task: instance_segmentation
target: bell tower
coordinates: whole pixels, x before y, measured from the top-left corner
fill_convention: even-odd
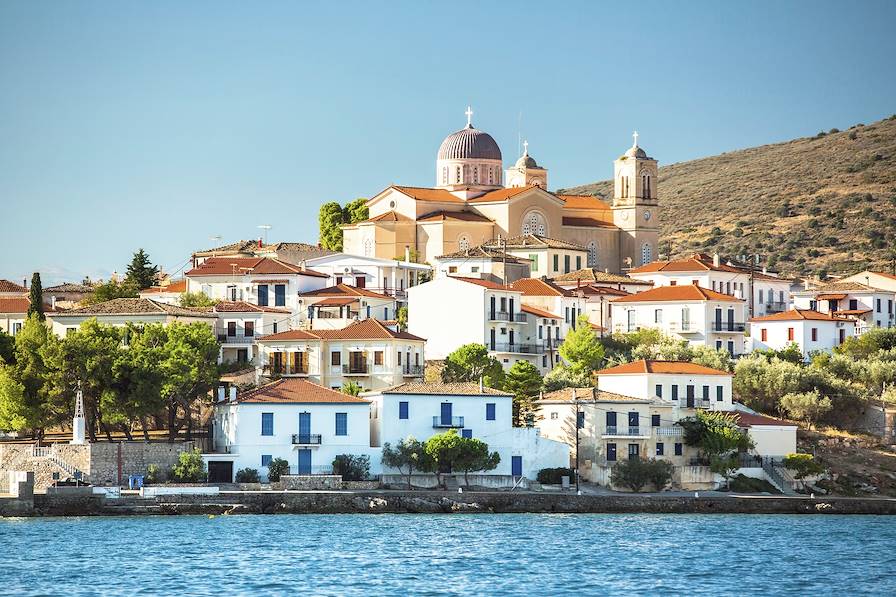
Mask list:
[[[528,150],[528,141],[524,141],[524,153],[517,161],[513,167],[506,170],[505,177],[505,183],[507,188],[520,187],[535,185],[547,190],[547,169],[537,164],[536,160],[529,155]]]
[[[633,146],[614,162],[614,193],[612,207],[614,223],[621,229],[619,244],[620,271],[624,271],[656,260],[659,235],[657,189],[658,169],[656,160],[648,156],[646,152],[638,146],[638,132],[633,132]]]

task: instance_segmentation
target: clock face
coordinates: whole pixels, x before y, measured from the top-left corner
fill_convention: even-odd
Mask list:
[[[628,220],[629,216],[628,211],[624,211],[621,213],[621,217],[623,221],[624,221]]]
[[[643,215],[645,221],[649,221],[651,217],[651,215],[650,211],[645,211]]]

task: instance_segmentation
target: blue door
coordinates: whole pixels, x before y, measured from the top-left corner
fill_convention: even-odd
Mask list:
[[[452,423],[452,403],[442,403],[441,408],[440,421],[442,425],[450,426]]]
[[[512,476],[517,477],[521,477],[523,473],[522,456],[512,456]]]
[[[299,429],[300,443],[310,443],[311,428],[310,425],[310,413],[304,412],[299,414]]]
[[[312,467],[311,450],[309,449],[300,449],[298,452],[298,475],[310,475]]]

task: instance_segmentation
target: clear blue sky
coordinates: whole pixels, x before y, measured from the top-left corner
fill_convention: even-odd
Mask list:
[[[41,270],[45,283],[122,271],[134,250],[143,246],[155,261],[171,269],[220,234],[226,242],[259,235],[258,224],[271,223],[270,240],[317,242],[317,207],[324,201],[370,196],[392,183],[432,185],[436,150],[443,137],[465,124],[464,107],[473,105],[475,124],[498,139],[506,166],[516,158],[519,115],[532,155],[549,168],[552,189],[611,177],[611,160],[630,144],[632,129],[639,130],[641,145],[665,164],[872,121],[896,112],[896,2],[664,2],[660,3],[464,2],[347,3],[343,2],[96,2],[8,0],[0,4],[0,201],[6,250],[0,252],[0,277],[19,279]]]

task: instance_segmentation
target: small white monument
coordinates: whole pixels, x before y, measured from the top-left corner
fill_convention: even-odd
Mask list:
[[[76,397],[76,405],[73,419],[72,436],[71,444],[82,445],[86,443],[85,428],[85,423],[82,391],[79,386]]]

